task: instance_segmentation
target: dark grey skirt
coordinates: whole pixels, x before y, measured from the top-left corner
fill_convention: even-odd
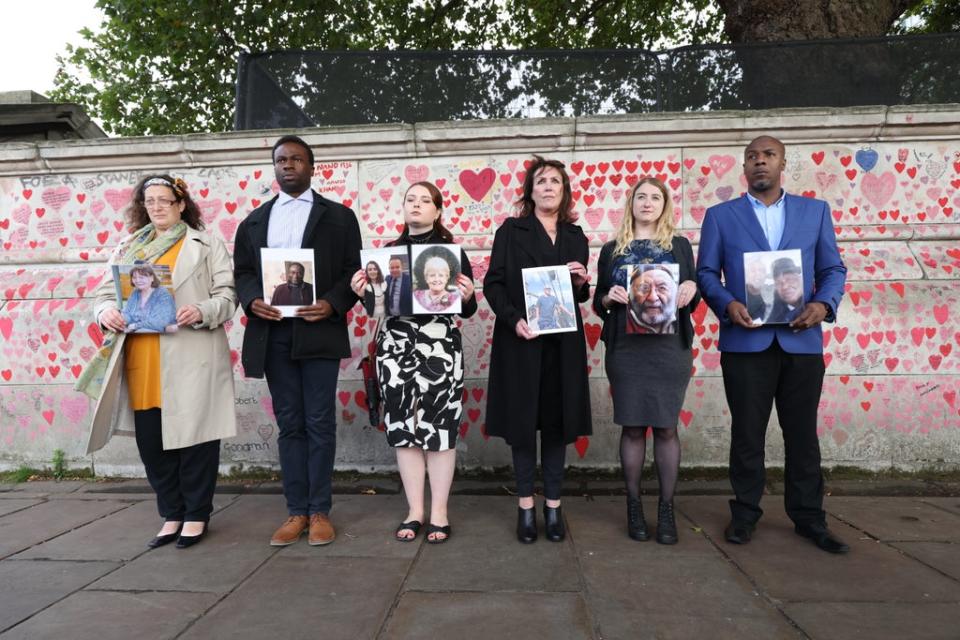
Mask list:
[[[627,335],[623,332],[617,332],[613,344],[606,345],[605,368],[611,386],[614,411],[614,422],[622,426],[651,426],[655,428],[665,428],[676,427],[691,375],[692,365],[692,352],[684,348],[679,335]]]

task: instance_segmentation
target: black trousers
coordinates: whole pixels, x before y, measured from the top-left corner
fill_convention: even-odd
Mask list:
[[[156,494],[159,514],[167,521],[208,521],[213,509],[213,498],[217,479],[220,455],[220,440],[209,441],[178,449],[164,450],[162,442],[161,411],[158,407],[134,412],[136,440],[141,459],[144,465],[148,481]]]
[[[785,452],[785,505],[788,516],[796,523],[823,523],[826,516],[822,508],[823,482],[817,424],[817,415],[825,369],[822,354],[793,354],[785,352],[775,340],[766,351],[755,353],[723,352],[720,357],[725,391],[732,418],[730,458],[730,478],[735,497],[730,503],[733,520],[754,524],[763,515],[759,505],[765,486],[764,451],[766,430],[774,401],[783,435]]]
[[[543,474],[545,498],[558,501],[561,497],[565,468],[566,445],[563,441],[561,436],[552,437],[548,432],[541,432],[541,462]],[[537,452],[535,447],[521,447],[513,446],[512,451],[518,497],[533,497],[537,460]]]

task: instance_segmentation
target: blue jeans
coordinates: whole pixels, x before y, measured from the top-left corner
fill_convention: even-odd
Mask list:
[[[335,359],[319,358],[294,360],[290,356],[293,323],[301,320],[285,320],[271,326],[265,366],[265,373],[279,429],[278,444],[284,493],[289,515],[328,514],[332,504],[332,481],[336,444],[336,391],[341,361]]]

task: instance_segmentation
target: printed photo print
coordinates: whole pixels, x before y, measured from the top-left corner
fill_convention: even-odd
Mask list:
[[[411,257],[413,265],[413,298],[412,305],[414,314],[456,314],[461,312],[461,294],[455,283],[461,271],[460,257],[461,253],[460,247],[454,244],[446,245],[413,245]]]
[[[801,312],[805,303],[801,250],[791,250],[744,253],[744,267],[746,299],[745,303],[751,318],[755,324],[787,324],[797,317]]]
[[[368,278],[364,299],[364,306],[368,316],[375,317],[412,315],[412,282],[409,259],[406,246],[361,250],[361,262]]]
[[[641,264],[627,265],[622,268],[627,270],[626,276],[629,302],[626,317],[626,334],[674,334],[678,333],[677,304],[679,281],[679,264],[666,264]]]
[[[116,265],[112,267],[116,293],[126,325],[125,333],[173,333],[177,331],[176,310],[172,286],[172,274],[169,266],[152,264],[148,262],[139,262],[134,264]]]
[[[569,269],[564,265],[557,266],[528,268],[522,269],[522,275],[526,305],[526,322],[533,333],[545,334],[577,331],[576,304]]]
[[[314,282],[315,278],[313,249],[281,249],[261,248],[261,255],[263,290],[264,302],[280,310],[284,317],[294,317],[298,308],[311,305],[315,302]]]

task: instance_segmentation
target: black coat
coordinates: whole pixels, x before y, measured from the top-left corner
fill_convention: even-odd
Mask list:
[[[293,318],[292,357],[296,359],[319,358],[341,359],[351,354],[345,315],[359,300],[349,286],[350,278],[360,267],[361,236],[355,213],[341,204],[326,199],[314,192],[314,202],[304,232],[301,248],[314,250],[315,288],[318,297],[332,304],[334,315],[316,323]],[[256,299],[263,298],[263,287],[260,249],[266,247],[269,218],[276,197],[254,210],[238,227],[235,238],[234,257],[235,283],[239,301],[247,316],[242,352],[242,363],[247,377],[263,378],[270,322],[251,314],[250,305]]]
[[[551,265],[541,261],[535,219],[531,217],[507,218],[496,234],[492,250],[489,268],[484,280],[483,293],[496,316],[491,350],[486,413],[486,430],[488,434],[504,438],[510,445],[535,446],[538,420],[538,398],[541,370],[541,339],[528,340],[517,337],[515,330],[516,323],[525,317],[526,307],[521,269]],[[557,402],[562,403],[564,442],[571,443],[579,437],[592,434],[592,428],[585,339],[579,306],[575,306],[578,331],[554,334],[561,341],[562,377],[562,393]],[[557,238],[561,252],[559,264],[576,261],[586,266],[589,259],[588,243],[581,227],[567,223],[558,223]],[[589,300],[589,284],[585,284],[573,293],[579,303]]]
[[[598,278],[594,293],[593,306],[596,313],[603,321],[601,340],[606,344],[612,344],[617,334],[625,330],[625,305],[614,303],[609,310],[604,308],[601,301],[608,293],[613,284],[610,271],[616,241],[610,241],[603,245],[598,260]],[[696,281],[696,273],[692,249],[688,240],[681,236],[673,236],[671,252],[679,264],[679,279],[681,283],[688,280]],[[685,348],[691,349],[694,334],[691,315],[701,299],[698,292],[688,305],[678,310],[678,332]]]

